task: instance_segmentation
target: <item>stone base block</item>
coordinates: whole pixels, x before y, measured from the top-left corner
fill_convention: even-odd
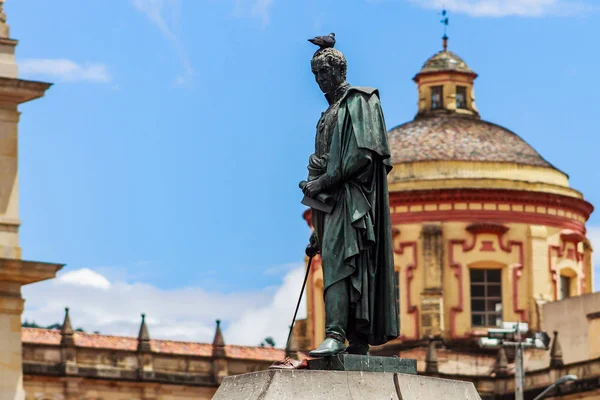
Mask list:
[[[386,400],[427,400],[431,399],[458,400],[481,400],[473,384],[469,382],[455,381],[408,374],[347,371],[280,370],[269,370],[260,372],[226,377],[212,399],[215,400],[312,400],[316,399],[333,400],[361,399]]]
[[[364,355],[340,354],[334,356],[308,360],[309,370],[327,370],[350,371],[375,372],[386,372],[410,374],[417,374],[417,364],[415,359],[406,359],[395,357],[384,357]]]

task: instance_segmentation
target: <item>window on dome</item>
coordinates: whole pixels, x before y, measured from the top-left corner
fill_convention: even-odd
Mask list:
[[[431,108],[432,110],[439,109],[443,108],[443,86],[433,86],[435,87],[431,87]]]
[[[459,109],[467,109],[467,103],[466,98],[467,88],[464,86],[457,86],[456,89],[456,107]]]
[[[501,269],[470,269],[471,306],[472,326],[500,326],[502,323],[502,294]]]

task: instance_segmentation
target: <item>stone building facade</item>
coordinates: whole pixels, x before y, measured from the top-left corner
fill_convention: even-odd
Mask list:
[[[211,399],[225,376],[265,370],[274,362],[283,360],[287,355],[296,358],[306,356],[296,352],[266,347],[226,346],[218,320],[213,343],[182,342],[151,339],[143,315],[138,337],[124,337],[74,332],[67,309],[61,330],[26,328],[22,330],[24,387],[27,400],[193,400]]]

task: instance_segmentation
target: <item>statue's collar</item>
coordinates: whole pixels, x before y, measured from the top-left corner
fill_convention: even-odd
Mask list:
[[[346,93],[350,86],[350,84],[346,82],[344,82],[337,88],[331,92],[325,94],[325,96],[327,100],[330,105],[335,103],[341,99]]]

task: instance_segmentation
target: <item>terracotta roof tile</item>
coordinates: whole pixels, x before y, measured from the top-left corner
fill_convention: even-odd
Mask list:
[[[74,334],[75,345],[79,347],[120,350],[129,351],[136,351],[138,342],[137,338],[131,337],[111,336],[109,335],[93,334],[78,332]]]
[[[419,118],[394,128],[388,134],[393,163],[399,163],[423,161],[470,161],[503,162],[554,168],[551,164],[542,158],[535,150],[516,134],[498,125],[475,118],[444,116],[433,116]]]
[[[279,361],[285,359],[285,350],[281,349],[266,347],[250,347],[242,346],[226,345],[226,354],[228,358],[252,360],[258,360]]]
[[[55,330],[32,328],[22,328],[22,343],[33,343],[45,345],[59,345],[61,340],[61,335],[59,330]]]
[[[164,340],[156,340],[152,339],[150,342],[152,351],[160,353],[171,354],[191,355],[209,357],[212,355],[212,344],[206,343],[188,342],[184,342]]]
[[[74,337],[76,347],[131,351],[137,351],[137,338],[75,332]],[[188,342],[150,339],[151,350],[158,353],[208,357],[212,356],[212,344],[208,343]],[[267,347],[258,347],[226,345],[225,350],[227,358],[246,360],[262,360],[271,362],[283,360],[285,356],[285,350]],[[60,345],[61,336],[59,330],[53,330],[33,328],[22,328],[22,342],[29,344],[52,345]]]

